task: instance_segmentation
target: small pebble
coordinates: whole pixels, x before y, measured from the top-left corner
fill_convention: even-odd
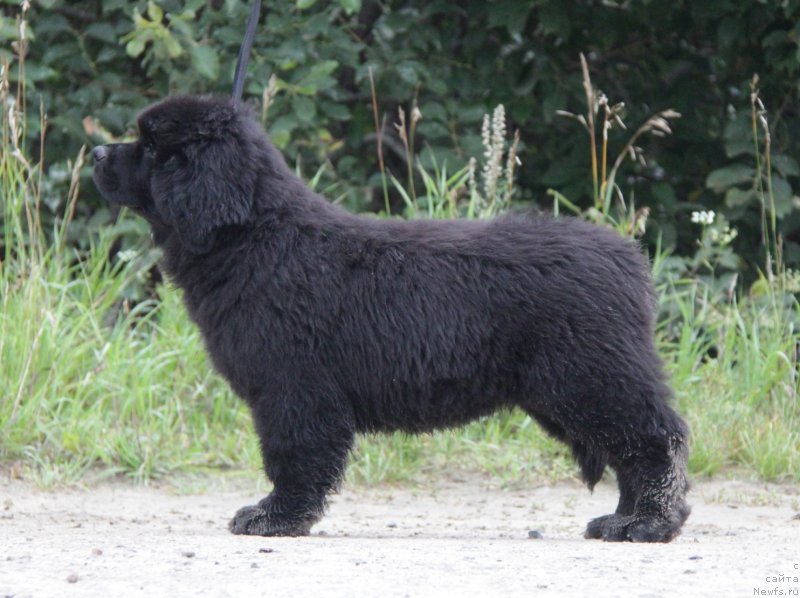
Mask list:
[[[69,583],[76,583],[78,580],[79,579],[77,574],[73,573],[67,577],[68,584]]]
[[[102,550],[98,548],[94,548],[93,550],[92,548],[92,555],[95,556],[99,556],[103,554]]]
[[[274,551],[274,549],[270,548],[260,548],[259,551],[259,553],[273,553]]]
[[[539,531],[535,530],[529,530],[528,535],[529,539],[543,539],[542,535]]]
[[[195,552],[191,551],[186,551],[182,553],[183,556],[187,558],[192,558],[195,556]]]
[[[703,557],[698,555],[694,555],[689,557],[689,560],[702,560]]]

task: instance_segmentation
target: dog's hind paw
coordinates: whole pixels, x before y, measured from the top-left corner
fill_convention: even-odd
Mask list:
[[[599,539],[612,542],[669,542],[679,533],[680,528],[688,513],[684,515],[681,511],[680,517],[668,518],[657,516],[619,515],[615,514],[602,516],[590,521],[585,532],[584,537],[588,539]]]
[[[314,521],[300,521],[288,522],[269,513],[262,507],[256,505],[244,507],[238,511],[229,523],[228,527],[231,532],[238,535],[281,536],[307,536]]]
[[[617,515],[611,514],[609,515],[605,515],[591,520],[587,526],[584,536],[587,539],[603,539],[604,530],[605,530],[607,522]]]

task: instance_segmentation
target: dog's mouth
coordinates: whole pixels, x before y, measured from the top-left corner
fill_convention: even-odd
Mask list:
[[[118,191],[120,186],[119,178],[108,172],[99,164],[95,164],[92,177],[96,186],[105,200],[111,203],[116,203],[113,199],[112,195]]]
[[[145,217],[152,217],[154,214],[152,207],[152,202],[149,198],[142,202],[141,197],[131,194],[128,189],[123,188],[120,178],[114,172],[108,172],[100,165],[96,163],[93,173],[93,181],[100,194],[110,207],[116,209],[125,207],[135,211]]]

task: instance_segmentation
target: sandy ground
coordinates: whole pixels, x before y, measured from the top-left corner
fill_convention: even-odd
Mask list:
[[[772,486],[731,481],[696,483],[690,499],[694,510],[680,537],[669,545],[610,544],[582,539],[583,527],[591,517],[613,511],[617,494],[610,484],[601,484],[592,495],[576,483],[508,490],[492,487],[487,480],[433,483],[417,489],[405,487],[347,488],[333,499],[328,516],[305,538],[260,538],[233,536],[226,531],[227,519],[241,506],[254,502],[258,494],[238,481],[192,493],[172,487],[142,487],[114,481],[88,489],[47,492],[7,478],[0,480],[0,596],[348,596],[709,596],[800,595],[800,486]],[[531,531],[540,532],[541,539],[528,538]]]

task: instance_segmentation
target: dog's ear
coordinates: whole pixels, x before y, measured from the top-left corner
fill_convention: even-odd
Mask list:
[[[212,249],[217,232],[221,227],[245,224],[251,216],[256,175],[253,166],[247,163],[248,148],[240,147],[242,142],[234,137],[205,139],[188,143],[172,154],[153,174],[151,181],[151,191],[157,212],[175,230],[184,246],[194,254],[205,254]]]

